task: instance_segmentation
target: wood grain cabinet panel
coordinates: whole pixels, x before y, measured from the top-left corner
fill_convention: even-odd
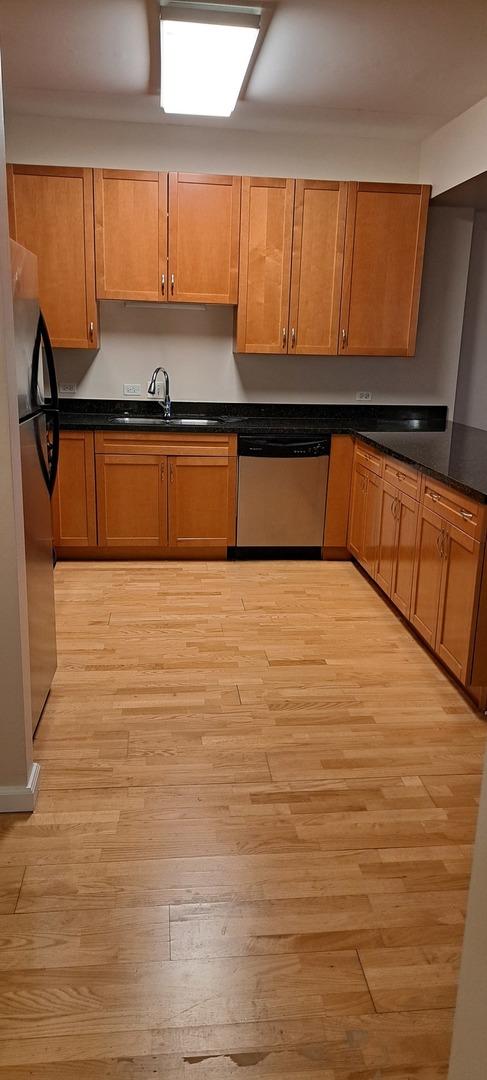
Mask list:
[[[171,300],[220,304],[237,304],[238,276],[241,178],[233,176],[179,173],[171,173],[169,179],[169,296]]]
[[[163,301],[167,299],[167,175],[163,173],[96,169],[94,173],[95,195],[95,223],[97,296],[101,299]]]
[[[475,627],[483,550],[480,543],[454,526],[447,524],[444,530],[442,546],[443,569],[436,643],[437,655],[459,680],[466,684],[469,680],[474,643]]]
[[[442,519],[425,505],[420,507],[419,517],[410,619],[413,626],[431,647],[435,646],[438,620],[442,572],[441,541],[443,525]]]
[[[234,470],[235,460],[227,457],[171,457],[169,461],[169,543],[171,547],[213,547],[224,548],[233,541],[232,513],[234,518],[235,505],[234,490],[235,474]]]
[[[353,466],[348,542],[348,547],[351,552],[373,578],[375,576],[377,563],[379,528],[379,512],[382,481],[374,474],[366,469],[356,458]]]
[[[289,179],[257,178],[244,177],[242,183],[239,292],[237,316],[236,351],[240,353],[287,353],[288,345],[289,302],[294,192],[295,182]]]
[[[364,542],[364,530],[367,484],[367,474],[365,468],[354,459],[351,485],[349,527],[348,532],[348,547],[351,553],[358,559],[362,558]]]
[[[93,184],[92,169],[20,165],[8,165],[7,174],[11,236],[38,256],[40,301],[53,346],[68,348],[95,348],[98,343],[98,323],[95,293]]]
[[[97,539],[95,485],[95,467],[93,431],[62,431],[60,438],[60,450],[58,474],[52,500],[53,536],[55,545],[60,548],[89,547],[96,545]]]
[[[391,596],[397,552],[397,509],[398,501],[396,488],[383,480],[380,494],[379,505],[378,541],[377,554],[376,581],[388,596]]]
[[[390,596],[394,604],[407,619],[410,615],[413,576],[416,547],[416,540],[419,510],[419,503],[401,491],[398,495],[396,511],[397,521],[396,546],[396,553],[393,568],[392,586]]]
[[[168,529],[167,518],[167,459],[158,455],[96,454],[96,467],[98,527],[99,544],[104,547],[166,548],[167,544]]]
[[[289,352],[312,355],[337,355],[338,341],[347,191],[347,183],[297,180],[295,196],[291,286]]]
[[[340,338],[340,352],[345,355],[415,355],[416,335],[428,205],[430,190],[428,186],[351,182],[349,186],[347,210]]]

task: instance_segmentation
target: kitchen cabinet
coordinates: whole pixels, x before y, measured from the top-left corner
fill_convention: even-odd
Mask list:
[[[162,301],[167,300],[167,174],[154,172],[94,169],[95,216],[96,276],[97,295],[99,299]]]
[[[21,165],[7,166],[10,227],[12,238],[38,255],[39,297],[53,346],[68,348],[95,348],[98,344],[98,325],[95,292],[93,187],[92,169]]]
[[[58,474],[52,498],[53,539],[57,549],[81,548],[95,546],[97,541],[94,444],[93,431],[62,431],[60,437],[60,450]]]
[[[158,455],[125,453],[121,454],[96,454],[96,465],[98,530],[99,544],[103,547],[165,548],[167,544],[168,529],[167,516],[167,457]]]
[[[414,356],[428,206],[430,190],[428,186],[351,182],[348,186],[348,194],[340,330],[340,351],[342,355]]]
[[[328,475],[323,551],[323,559],[348,559],[347,538],[351,488],[354,454],[354,440],[352,435],[332,434]]]
[[[224,547],[234,542],[236,510],[235,499],[232,495],[235,489],[235,460],[227,457],[179,457],[169,458],[169,545],[174,548],[203,547]]]
[[[241,353],[287,353],[294,194],[295,180],[258,177],[244,177],[242,183],[239,288],[236,330],[236,352]]]
[[[409,618],[416,540],[419,503],[399,487],[385,479],[386,474],[391,475],[394,464],[385,459],[379,514],[376,582],[391,599],[405,617]],[[405,483],[409,485],[409,473],[413,470],[407,470]]]
[[[295,190],[290,304],[288,339],[288,352],[312,355],[337,355],[338,341],[347,192],[347,183],[315,180],[297,180]]]
[[[169,182],[169,298],[175,301],[232,304],[237,304],[240,215],[241,178],[233,176],[179,173],[170,173]]]
[[[352,487],[351,492],[348,547],[351,552],[371,576],[375,577],[377,564],[379,529],[379,516],[382,487],[382,480],[376,473],[366,468],[358,458],[356,453],[352,474]]]
[[[483,545],[438,515],[427,506],[421,506],[411,616],[411,623],[458,679],[465,684],[469,683],[471,662],[475,640],[476,616],[483,556]]]
[[[204,550],[220,558],[235,541],[236,509],[236,437],[217,434],[205,436],[175,433],[122,431],[116,430],[96,431],[92,461],[96,461],[96,504],[98,545],[89,550],[91,557],[134,557],[143,556],[157,558],[198,557]]]

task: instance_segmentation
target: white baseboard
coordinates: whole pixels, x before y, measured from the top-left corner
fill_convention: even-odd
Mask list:
[[[25,786],[0,786],[0,813],[26,812],[30,812],[34,810],[36,804],[39,786],[40,770],[40,765],[37,763],[33,763],[28,781]]]

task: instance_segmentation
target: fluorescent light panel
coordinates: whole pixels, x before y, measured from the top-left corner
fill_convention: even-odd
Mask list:
[[[235,107],[255,45],[260,29],[255,26],[200,21],[204,16],[203,11],[197,21],[164,19],[164,8],[161,19],[161,105],[166,113],[216,116],[230,116]]]

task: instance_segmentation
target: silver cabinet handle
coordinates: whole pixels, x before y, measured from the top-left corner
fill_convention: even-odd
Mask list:
[[[92,342],[94,339],[94,322],[90,320],[89,327],[89,337]]]
[[[161,278],[161,290],[163,296],[165,293],[165,275],[166,274],[162,273]]]
[[[433,501],[438,502],[441,498],[440,494],[430,491],[428,491],[427,494]]]
[[[345,328],[342,328],[341,332],[342,346],[344,348],[347,342],[347,333]]]
[[[175,286],[175,276],[173,272],[171,275],[171,294],[175,293],[174,292]]]
[[[471,520],[474,518],[474,514],[471,512],[462,509],[460,512],[461,516],[466,520]]]
[[[287,332],[286,327],[282,327],[282,348],[286,348],[287,336]]]
[[[163,461],[160,466],[160,470],[161,480],[163,480],[165,475],[165,467]]]
[[[438,532],[436,539],[436,544],[438,552],[440,556],[441,559],[442,557],[442,550],[441,546],[442,532]]]
[[[296,341],[296,331],[294,327],[292,327],[291,332],[291,343],[292,347],[295,347]]]

